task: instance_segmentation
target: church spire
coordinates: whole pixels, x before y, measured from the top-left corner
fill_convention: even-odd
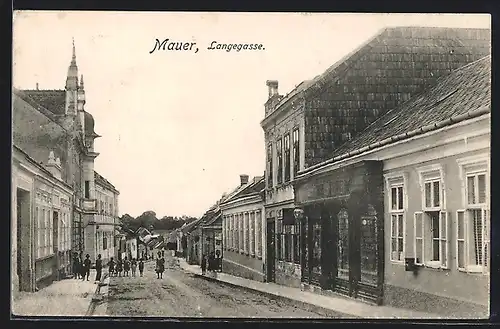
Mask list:
[[[76,52],[75,47],[74,38],[72,38],[72,47],[73,45],[72,52],[72,58],[71,65],[75,65],[76,67]]]
[[[80,89],[84,89],[84,83],[83,74],[81,74],[80,83]]]
[[[74,38],[73,37],[72,48],[72,58],[68,71],[66,85],[66,89],[69,90],[77,90],[78,84],[78,68],[76,62],[76,53],[75,49]]]

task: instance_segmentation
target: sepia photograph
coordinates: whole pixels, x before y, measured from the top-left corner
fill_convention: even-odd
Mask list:
[[[490,311],[491,16],[487,14],[303,13],[68,11],[17,10],[13,12],[11,188],[11,319],[77,318],[82,319],[267,319],[489,319]]]

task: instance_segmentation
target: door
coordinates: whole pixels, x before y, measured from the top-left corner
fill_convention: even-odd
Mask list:
[[[31,260],[31,250],[30,223],[31,213],[30,209],[31,205],[30,198],[30,193],[21,189],[17,189],[17,265],[17,272],[19,280],[19,291],[32,291],[32,275],[31,271],[32,267],[30,264]]]
[[[59,269],[61,261],[58,252],[58,233],[59,213],[56,211],[54,211],[52,216],[53,220],[52,224],[53,230],[52,235],[53,233],[53,252],[55,256],[55,260],[53,265],[53,269],[52,273],[56,275],[56,279],[59,280]]]
[[[275,225],[274,220],[267,222],[267,261],[266,259],[267,267],[267,282],[275,282]]]

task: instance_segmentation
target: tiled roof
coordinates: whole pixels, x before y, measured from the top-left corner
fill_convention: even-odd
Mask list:
[[[50,151],[54,151],[55,158],[59,157],[63,166],[63,180],[67,182],[68,162],[68,144],[70,136],[66,130],[54,120],[54,118],[45,110],[27,101],[27,96],[15,89],[13,93],[12,124],[12,139],[13,144],[22,150],[38,163],[43,165],[47,164]]]
[[[300,84],[279,101],[276,109],[284,105],[289,101],[304,92],[314,92],[320,90],[325,85],[331,82],[332,78],[339,78],[352,68],[358,60],[370,55],[373,50],[374,54],[387,54],[386,57],[391,57],[391,61],[398,62],[399,58],[411,56],[413,62],[429,62],[426,58],[431,54],[439,53],[443,55],[452,50],[456,55],[466,58],[478,54],[486,55],[490,53],[491,41],[491,31],[487,29],[453,28],[429,27],[391,27],[384,29],[372,38],[338,61],[321,74],[312,79]],[[450,71],[448,67],[439,69]],[[373,74],[377,75],[377,70],[373,70]],[[469,60],[465,62],[470,62],[476,59]]]
[[[65,114],[66,92],[65,90],[22,90],[22,93],[26,95],[28,99],[25,101],[33,102],[32,106],[41,106],[48,110],[57,116]]]
[[[96,183],[100,185],[108,188],[116,192],[118,192],[115,186],[112,184],[106,179],[101,175],[95,171],[94,172],[94,179]]]
[[[374,143],[429,125],[491,105],[491,57],[487,56],[479,60],[464,66],[454,71],[449,75],[438,80],[435,86],[412,98],[398,107],[388,112],[370,125],[355,138],[345,143],[334,152],[333,157],[337,157],[362,148]]]
[[[64,115],[65,114],[66,94],[66,90],[17,90],[18,94],[27,102],[32,106],[36,108],[47,116],[54,120]],[[92,115],[85,111],[84,117],[85,123],[85,132],[86,136],[100,137],[94,130],[94,120]]]
[[[255,193],[259,193],[265,186],[265,181],[263,176],[257,176],[252,179],[252,181],[245,185],[241,186],[234,190],[232,194],[228,195],[227,197],[223,199],[222,203],[226,203],[251,194]]]

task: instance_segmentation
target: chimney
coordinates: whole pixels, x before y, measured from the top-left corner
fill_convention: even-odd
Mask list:
[[[248,184],[249,176],[245,174],[241,174],[243,175],[240,175],[241,186]]]
[[[39,90],[39,85],[37,81],[36,86],[36,90]]]
[[[48,161],[46,167],[49,172],[55,177],[61,180],[62,178],[62,174],[61,169],[62,169],[61,165],[60,158],[55,158],[54,153],[53,151],[50,151]]]
[[[271,98],[276,95],[278,95],[278,81],[276,80],[267,80],[266,83],[267,87],[268,85],[269,98]]]

